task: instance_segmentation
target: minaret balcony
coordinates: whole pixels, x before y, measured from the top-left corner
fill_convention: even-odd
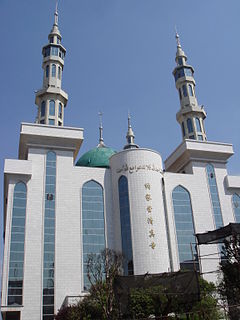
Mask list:
[[[49,96],[53,95],[53,94],[57,96],[57,95],[61,96],[63,101],[62,101],[66,106],[68,99],[68,94],[63,90],[59,88],[49,86],[49,87],[40,90],[36,93],[35,104],[39,106],[43,98],[43,96]]]
[[[44,68],[45,64],[53,62],[58,63],[63,67],[64,65],[64,61],[61,57],[52,55],[48,56],[44,58],[43,59],[42,67]]]
[[[186,116],[188,114],[193,113],[191,114],[195,116],[193,117],[202,117],[200,118],[205,119],[206,117],[206,113],[202,106],[192,106],[190,105],[186,107],[181,109],[181,110],[177,112],[176,117],[177,120],[180,124],[182,121],[184,116]]]

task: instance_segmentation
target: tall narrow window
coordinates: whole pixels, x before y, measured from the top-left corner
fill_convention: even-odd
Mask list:
[[[82,188],[82,223],[83,245],[83,284],[84,290],[89,290],[90,284],[87,275],[87,266],[88,254],[93,253],[99,254],[103,250],[105,249],[105,234],[104,211],[103,189],[100,184],[92,180],[85,183]]]
[[[198,132],[201,132],[201,127],[199,118],[197,118],[195,119],[196,127]]]
[[[236,222],[239,223],[240,223],[240,196],[238,194],[234,194],[232,197],[232,202],[234,210],[235,218]]]
[[[45,194],[45,203],[44,226],[44,244],[43,279],[43,307],[42,312],[43,316],[43,320],[54,320],[54,272],[55,250],[55,204],[56,182],[56,155],[53,151],[49,151],[46,156],[46,171]]]
[[[50,77],[49,76],[49,65],[47,65],[46,68],[46,78]]]
[[[181,186],[177,186],[172,192],[172,196],[174,211],[178,248],[180,264],[181,269],[193,269],[193,262],[191,248],[191,244],[195,243],[193,214],[189,192]],[[193,247],[195,259],[197,261],[197,254],[194,244]]]
[[[182,90],[183,88],[183,93],[184,97],[187,97],[187,90],[186,85],[183,85]]]
[[[41,109],[40,116],[43,117],[45,116],[45,105],[46,105],[45,101],[42,101],[41,105]]]
[[[186,133],[185,132],[185,126],[183,121],[182,123],[182,129],[183,137],[184,137]]]
[[[180,89],[179,87],[179,95],[180,101],[182,98],[181,87]]]
[[[193,92],[192,87],[189,83],[188,87],[189,91],[189,95],[192,96],[193,96]]]
[[[56,65],[54,64],[52,64],[52,77],[56,77]]]
[[[61,68],[62,67],[58,66],[58,78],[60,81],[61,77]]]
[[[50,100],[49,105],[49,115],[51,116],[55,116],[55,101],[54,100]]]
[[[9,266],[8,289],[8,305],[22,305],[23,276],[24,258],[24,250],[25,230],[26,208],[26,204],[27,194],[26,185],[22,182],[20,182],[15,185],[14,192],[13,200],[12,221],[11,234],[10,257]]]
[[[219,197],[216,180],[214,167],[210,164],[209,163],[206,167],[208,181],[210,194],[211,201],[214,215],[215,224],[216,228],[219,228],[223,226],[222,212],[221,209]]]
[[[61,120],[62,118],[62,105],[60,102],[59,104],[58,116]]]
[[[122,250],[122,252],[124,256],[124,275],[134,275],[133,264],[132,241],[131,232],[130,208],[129,205],[128,182],[126,177],[125,176],[121,176],[118,182],[119,196],[120,212],[121,228]]]
[[[188,133],[192,133],[193,132],[193,128],[192,121],[189,117],[187,120],[187,123]]]

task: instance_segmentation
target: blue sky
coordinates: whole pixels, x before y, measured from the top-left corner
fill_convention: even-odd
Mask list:
[[[204,106],[207,113],[205,124],[208,140],[233,143],[235,152],[228,166],[230,174],[240,174],[239,160],[240,150],[239,120],[240,116],[239,80],[240,64],[239,18],[240,0],[185,1],[169,0],[59,0],[59,27],[63,37],[63,44],[67,50],[63,75],[63,88],[69,95],[69,101],[65,111],[65,125],[84,128],[85,140],[79,155],[97,145],[98,141],[98,110],[103,111],[104,137],[105,143],[118,151],[124,146],[127,127],[127,114],[130,109],[137,144],[143,147],[159,150],[164,160],[178,145],[182,140],[180,127],[176,121],[175,115],[179,109],[179,101],[172,74],[175,64],[176,45],[174,27],[177,26],[183,48],[188,57],[188,62],[195,68],[196,92],[199,104]],[[1,70],[1,110],[0,125],[2,137],[0,141],[1,159],[1,191],[2,196],[4,158],[16,158],[18,153],[19,131],[21,122],[34,122],[36,111],[34,91],[42,85],[41,49],[47,42],[47,37],[53,23],[55,0],[0,0],[0,30],[1,48],[0,52]]]

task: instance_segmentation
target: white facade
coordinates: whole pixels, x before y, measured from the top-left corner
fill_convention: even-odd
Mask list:
[[[230,222],[240,222],[237,206],[233,204],[233,195],[240,195],[240,177],[228,176],[226,165],[229,157],[233,155],[233,145],[206,141],[206,134],[202,131],[203,139],[184,139],[180,145],[166,160],[164,169],[160,154],[152,150],[141,148],[134,144],[134,135],[129,121],[127,144],[122,151],[111,155],[108,148],[104,146],[100,128],[100,144],[85,160],[85,164],[75,164],[83,139],[83,129],[63,127],[63,116],[58,127],[40,123],[41,101],[49,96],[46,90],[38,101],[39,111],[39,122],[35,124],[23,123],[21,127],[18,160],[9,159],[5,161],[4,174],[4,252],[2,286],[2,302],[1,311],[4,319],[42,320],[53,319],[52,314],[57,312],[63,304],[74,302],[78,296],[85,295],[84,284],[84,254],[92,248],[94,253],[100,246],[96,239],[104,239],[104,246],[128,254],[128,261],[134,274],[159,273],[179,270],[182,263],[192,265],[192,259],[183,259],[184,254],[191,255],[190,244],[187,239],[194,239],[193,234],[213,230],[221,224],[226,225]],[[215,260],[202,259],[199,268],[207,280],[216,281],[219,261],[219,249],[217,245],[202,246],[197,249],[200,256],[214,254]],[[17,204],[16,187],[20,181],[26,188],[26,202],[23,191],[19,192],[21,199],[21,211]],[[52,160],[53,168],[49,177],[47,159],[49,152],[54,152],[56,161]],[[65,99],[59,88],[52,88],[51,99],[60,97],[63,104]],[[54,262],[51,267],[46,267],[46,257],[48,253]],[[92,190],[102,190],[103,197],[91,194]],[[121,194],[120,177],[124,177],[125,188]],[[83,190],[90,181],[94,187],[90,186],[85,196]],[[100,219],[101,211],[104,218],[100,227],[95,225]],[[180,229],[185,223],[191,227],[192,231]],[[206,167],[210,164],[214,173],[208,175]],[[104,154],[107,163],[100,163],[101,157],[98,153]],[[92,231],[95,243],[88,243]],[[188,121],[182,104],[182,117]],[[54,185],[54,191],[47,191],[48,185]],[[85,221],[87,211],[93,218]],[[194,123],[194,135],[200,134]],[[194,107],[190,118],[195,121]],[[53,242],[45,240],[49,234]],[[45,289],[51,289],[48,293],[43,294]],[[177,187],[180,193],[173,194]],[[51,211],[47,210],[47,205],[51,205]],[[178,242],[181,236],[184,243]],[[197,110],[198,115],[205,112]],[[96,211],[99,217],[93,217]],[[48,229],[47,223],[53,223]],[[15,240],[20,237],[22,233],[21,241]],[[201,114],[201,122],[205,118]],[[212,186],[208,185],[211,178]],[[94,163],[97,157],[98,164]],[[51,213],[52,217],[46,217]]]

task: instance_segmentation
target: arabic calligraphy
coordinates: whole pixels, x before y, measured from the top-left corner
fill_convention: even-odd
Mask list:
[[[141,170],[146,170],[153,171],[161,173],[163,173],[162,169],[161,168],[156,166],[153,164],[146,164],[140,165],[128,166],[126,163],[122,166],[123,167],[116,170],[117,173],[128,172],[131,174],[137,172]]]

